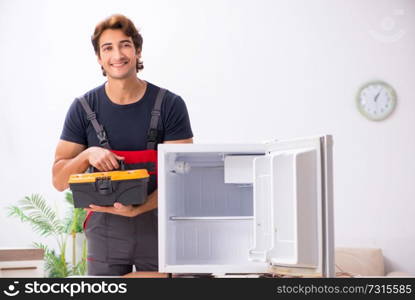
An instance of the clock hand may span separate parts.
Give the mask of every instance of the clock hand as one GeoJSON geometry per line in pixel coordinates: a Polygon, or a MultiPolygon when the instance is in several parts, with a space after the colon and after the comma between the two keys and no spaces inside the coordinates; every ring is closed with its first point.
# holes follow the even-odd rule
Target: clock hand
{"type": "Polygon", "coordinates": [[[377,102],[377,99],[380,94],[381,91],[379,91],[375,97],[374,101],[377,102]]]}

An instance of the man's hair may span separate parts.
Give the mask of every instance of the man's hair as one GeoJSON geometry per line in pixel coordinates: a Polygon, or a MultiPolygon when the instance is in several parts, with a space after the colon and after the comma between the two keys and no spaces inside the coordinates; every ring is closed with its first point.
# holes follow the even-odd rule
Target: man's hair
{"type": "MultiPolygon", "coordinates": [[[[108,29],[120,29],[126,36],[131,37],[134,44],[136,50],[142,50],[143,39],[142,37],[131,20],[124,16],[119,14],[116,14],[109,17],[97,24],[95,28],[94,33],[91,38],[92,45],[97,56],[100,57],[99,39],[103,32],[108,29]]],[[[144,68],[143,62],[138,59],[137,61],[136,70],[138,72],[144,68]]],[[[103,73],[106,77],[106,73],[101,66],[103,73]]]]}

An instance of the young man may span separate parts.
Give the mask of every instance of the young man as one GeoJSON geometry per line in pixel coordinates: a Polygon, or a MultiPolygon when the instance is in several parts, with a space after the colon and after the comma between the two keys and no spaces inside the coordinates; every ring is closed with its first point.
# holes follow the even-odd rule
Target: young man
{"type": "Polygon", "coordinates": [[[119,168],[119,161],[123,160],[128,164],[148,166],[150,177],[147,202],[140,206],[124,206],[118,202],[111,207],[90,206],[84,226],[88,244],[88,275],[121,275],[131,272],[133,264],[137,271],[158,271],[157,218],[157,186],[156,175],[157,143],[192,143],[193,136],[185,103],[182,98],[137,77],[137,72],[143,68],[141,60],[142,38],[132,22],[122,15],[113,15],[96,26],[92,39],[93,46],[103,73],[108,78],[105,83],[88,92],[83,96],[91,110],[88,114],[84,104],[77,98],[72,104],[67,114],[60,140],[57,146],[53,168],[53,184],[60,192],[67,188],[70,174],[83,173],[90,165],[101,171],[110,171],[119,168]],[[94,119],[104,128],[106,136],[102,135],[94,124],[94,119]]]}

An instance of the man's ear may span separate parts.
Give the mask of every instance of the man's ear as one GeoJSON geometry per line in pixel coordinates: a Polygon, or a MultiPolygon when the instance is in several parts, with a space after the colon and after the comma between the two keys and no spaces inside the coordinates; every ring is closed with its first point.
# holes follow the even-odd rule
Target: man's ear
{"type": "Polygon", "coordinates": [[[96,55],[97,61],[102,67],[102,61],[99,55],[98,54],[96,55]]]}
{"type": "Polygon", "coordinates": [[[137,49],[136,54],[136,55],[140,60],[141,56],[141,49],[137,49]]]}

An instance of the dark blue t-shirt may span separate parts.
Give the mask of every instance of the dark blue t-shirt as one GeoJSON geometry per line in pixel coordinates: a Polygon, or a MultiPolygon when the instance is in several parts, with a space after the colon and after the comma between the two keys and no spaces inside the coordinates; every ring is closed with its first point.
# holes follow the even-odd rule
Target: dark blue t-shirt
{"type": "MultiPolygon", "coordinates": [[[[106,93],[104,84],[86,93],[85,97],[91,108],[96,114],[98,122],[104,126],[112,150],[127,151],[147,150],[147,136],[150,124],[151,114],[155,102],[159,87],[147,82],[147,87],[144,96],[137,102],[125,105],[114,104],[108,97],[106,93]]],[[[158,127],[160,134],[161,142],[166,141],[192,138],[193,135],[187,110],[185,103],[181,97],[167,90],[161,108],[161,116],[159,120],[158,127]]],[[[87,116],[80,102],[76,99],[72,104],[66,116],[61,138],[63,140],[85,145],[88,147],[95,146],[99,146],[98,138],[91,122],[87,120],[87,116]]]]}

